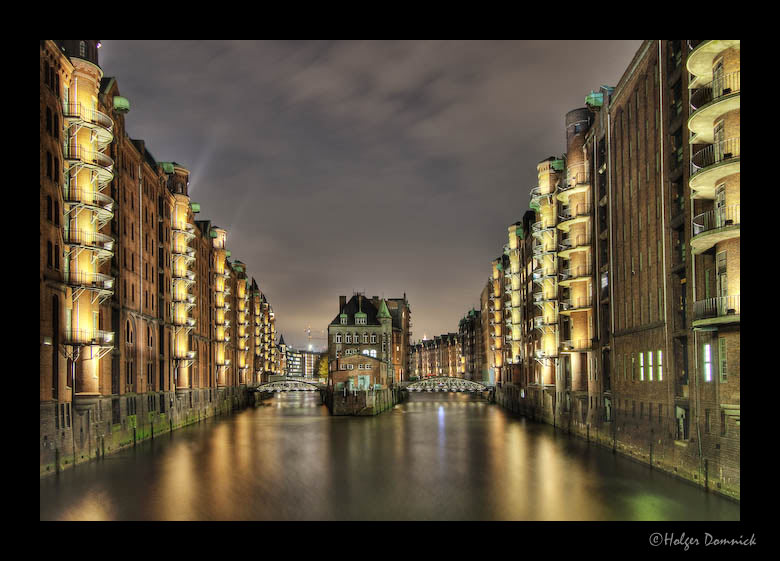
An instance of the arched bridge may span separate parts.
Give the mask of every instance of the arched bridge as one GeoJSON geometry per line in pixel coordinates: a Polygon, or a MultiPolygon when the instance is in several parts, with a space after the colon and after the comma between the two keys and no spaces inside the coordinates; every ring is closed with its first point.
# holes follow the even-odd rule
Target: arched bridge
{"type": "Polygon", "coordinates": [[[433,391],[440,392],[480,392],[491,391],[492,387],[466,379],[453,377],[430,377],[407,385],[405,389],[411,392],[429,392],[433,391]]]}
{"type": "Polygon", "coordinates": [[[320,388],[315,384],[306,382],[290,380],[290,381],[284,380],[286,381],[275,381],[260,385],[252,389],[253,392],[282,392],[305,391],[319,391],[320,388]]]}

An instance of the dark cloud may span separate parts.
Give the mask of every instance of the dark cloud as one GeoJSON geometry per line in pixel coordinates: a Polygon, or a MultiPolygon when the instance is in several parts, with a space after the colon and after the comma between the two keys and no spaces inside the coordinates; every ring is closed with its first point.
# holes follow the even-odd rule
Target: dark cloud
{"type": "Polygon", "coordinates": [[[202,216],[227,229],[232,256],[245,262],[274,307],[280,330],[289,344],[303,346],[307,324],[321,331],[338,311],[338,295],[364,289],[368,295],[401,296],[405,290],[412,306],[415,338],[454,330],[466,309],[479,306],[479,294],[489,274],[491,261],[506,241],[506,226],[520,218],[527,207],[539,160],[564,150],[564,113],[583,105],[585,95],[603,84],[615,85],[642,41],[414,41],[389,42],[103,41],[100,57],[106,76],[116,76],[121,93],[132,102],[126,121],[130,136],[144,139],[155,158],[181,162],[191,169],[191,197],[202,205],[202,216]]]}

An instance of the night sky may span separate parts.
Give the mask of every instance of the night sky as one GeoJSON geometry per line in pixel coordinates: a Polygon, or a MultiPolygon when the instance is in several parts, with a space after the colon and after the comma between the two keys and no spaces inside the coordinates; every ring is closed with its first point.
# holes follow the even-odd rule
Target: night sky
{"type": "MultiPolygon", "coordinates": [[[[479,308],[479,295],[490,273],[490,264],[507,241],[507,225],[519,220],[527,209],[538,161],[565,150],[564,114],[583,105],[586,94],[602,85],[615,86],[642,41],[417,41],[392,42],[102,41],[99,57],[105,76],[116,76],[121,95],[131,100],[125,126],[130,137],[144,140],[157,161],[177,161],[190,169],[190,197],[201,204],[199,217],[228,230],[227,246],[235,259],[242,260],[276,311],[277,329],[292,346],[307,347],[306,326],[318,337],[338,312],[338,296],[360,291],[368,296],[401,297],[405,291],[412,309],[414,340],[457,330],[458,321],[470,307],[479,308]]],[[[324,346],[324,340],[313,339],[315,348],[324,346]]]]}

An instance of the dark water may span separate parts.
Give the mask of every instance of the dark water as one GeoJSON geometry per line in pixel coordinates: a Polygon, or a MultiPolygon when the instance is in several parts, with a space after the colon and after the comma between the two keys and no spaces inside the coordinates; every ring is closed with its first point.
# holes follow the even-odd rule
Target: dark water
{"type": "Polygon", "coordinates": [[[674,520],[739,520],[739,505],[570,436],[555,432],[552,427],[528,421],[495,405],[461,394],[415,394],[410,401],[374,418],[329,417],[317,394],[277,395],[263,405],[183,429],[91,463],[40,480],[40,519],[45,520],[674,520]]]}

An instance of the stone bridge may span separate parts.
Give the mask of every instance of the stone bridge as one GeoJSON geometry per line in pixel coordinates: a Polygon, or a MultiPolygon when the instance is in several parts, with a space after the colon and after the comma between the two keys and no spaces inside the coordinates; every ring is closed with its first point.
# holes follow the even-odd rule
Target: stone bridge
{"type": "Polygon", "coordinates": [[[464,392],[479,393],[493,391],[493,387],[485,385],[481,383],[456,377],[431,377],[418,381],[409,383],[404,389],[410,392],[464,392]]]}

